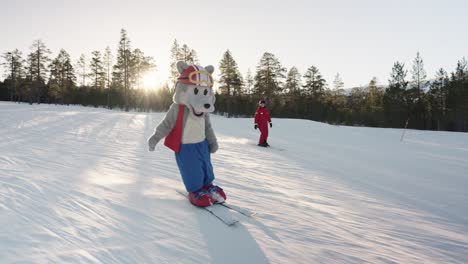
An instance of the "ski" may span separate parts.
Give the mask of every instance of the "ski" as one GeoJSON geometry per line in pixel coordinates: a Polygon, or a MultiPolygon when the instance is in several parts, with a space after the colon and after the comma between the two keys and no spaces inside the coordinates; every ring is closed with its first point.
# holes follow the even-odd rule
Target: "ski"
{"type": "Polygon", "coordinates": [[[256,146],[262,148],[275,150],[280,151],[285,151],[286,149],[280,147],[272,146],[270,145],[266,147],[258,145],[259,144],[253,144],[256,146]]]}
{"type": "Polygon", "coordinates": [[[281,147],[274,146],[270,146],[267,148],[270,148],[274,150],[283,151],[285,151],[285,149],[281,147]]]}
{"type": "Polygon", "coordinates": [[[214,204],[208,207],[204,207],[202,208],[208,211],[223,222],[229,226],[233,225],[238,222],[241,221],[233,215],[226,207],[221,206],[218,204],[214,204]]]}
{"type": "MultiPolygon", "coordinates": [[[[213,204],[213,205],[206,207],[199,207],[200,209],[204,209],[209,212],[224,223],[229,226],[231,226],[238,222],[239,222],[240,219],[236,218],[231,212],[228,207],[224,206],[220,204],[213,204]]],[[[186,192],[181,190],[176,189],[177,192],[182,195],[186,198],[188,198],[188,196],[186,192]]]]}
{"type": "Polygon", "coordinates": [[[218,203],[221,205],[237,212],[248,217],[251,217],[255,215],[257,213],[255,212],[245,208],[243,208],[239,206],[224,202],[222,203],[218,203]]]}

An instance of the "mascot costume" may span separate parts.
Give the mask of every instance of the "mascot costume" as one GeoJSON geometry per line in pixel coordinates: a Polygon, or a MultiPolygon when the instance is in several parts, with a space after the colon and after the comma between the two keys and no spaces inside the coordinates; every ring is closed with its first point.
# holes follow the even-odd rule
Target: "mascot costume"
{"type": "Polygon", "coordinates": [[[209,114],[214,111],[215,96],[212,89],[213,83],[212,74],[214,70],[213,66],[202,67],[198,65],[189,65],[179,60],[177,68],[180,75],[176,84],[172,104],[165,117],[157,127],[154,134],[148,139],[149,150],[154,151],[156,144],[165,137],[164,145],[173,150],[180,173],[191,203],[200,207],[205,207],[217,203],[225,202],[226,195],[220,187],[213,185],[214,175],[210,154],[216,152],[218,148],[217,140],[212,127],[209,114]]]}

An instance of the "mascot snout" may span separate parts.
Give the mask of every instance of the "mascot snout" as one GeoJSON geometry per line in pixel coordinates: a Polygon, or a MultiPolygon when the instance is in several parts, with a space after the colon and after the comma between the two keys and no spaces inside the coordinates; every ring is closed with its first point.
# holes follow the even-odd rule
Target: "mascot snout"
{"type": "Polygon", "coordinates": [[[212,74],[214,70],[212,65],[204,67],[197,65],[190,65],[180,61],[177,64],[177,68],[180,74],[175,87],[176,92],[174,96],[174,103],[185,105],[189,108],[192,117],[202,117],[204,113],[209,113],[214,112],[215,108],[214,109],[215,98],[214,93],[212,88],[213,82],[212,74]]]}

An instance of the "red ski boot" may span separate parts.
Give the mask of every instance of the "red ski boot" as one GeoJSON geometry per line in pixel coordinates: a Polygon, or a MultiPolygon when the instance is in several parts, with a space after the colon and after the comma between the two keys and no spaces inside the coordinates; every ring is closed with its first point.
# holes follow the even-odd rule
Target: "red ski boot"
{"type": "Polygon", "coordinates": [[[207,191],[211,194],[211,196],[215,202],[216,203],[222,203],[228,198],[223,190],[223,189],[218,186],[211,184],[210,185],[204,186],[203,189],[207,191]]]}
{"type": "Polygon", "coordinates": [[[199,190],[194,192],[190,192],[189,195],[189,199],[192,204],[199,207],[205,207],[213,205],[215,202],[215,201],[208,191],[204,190],[205,189],[201,189],[199,190]]]}

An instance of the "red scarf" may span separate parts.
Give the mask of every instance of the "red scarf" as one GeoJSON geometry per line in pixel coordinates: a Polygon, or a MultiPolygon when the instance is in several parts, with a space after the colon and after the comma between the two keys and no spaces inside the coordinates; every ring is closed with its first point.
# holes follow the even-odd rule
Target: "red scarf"
{"type": "Polygon", "coordinates": [[[169,148],[176,152],[179,152],[181,144],[182,135],[183,123],[184,119],[185,105],[179,105],[179,110],[176,122],[176,124],[172,131],[166,136],[165,140],[164,145],[169,148]]]}

